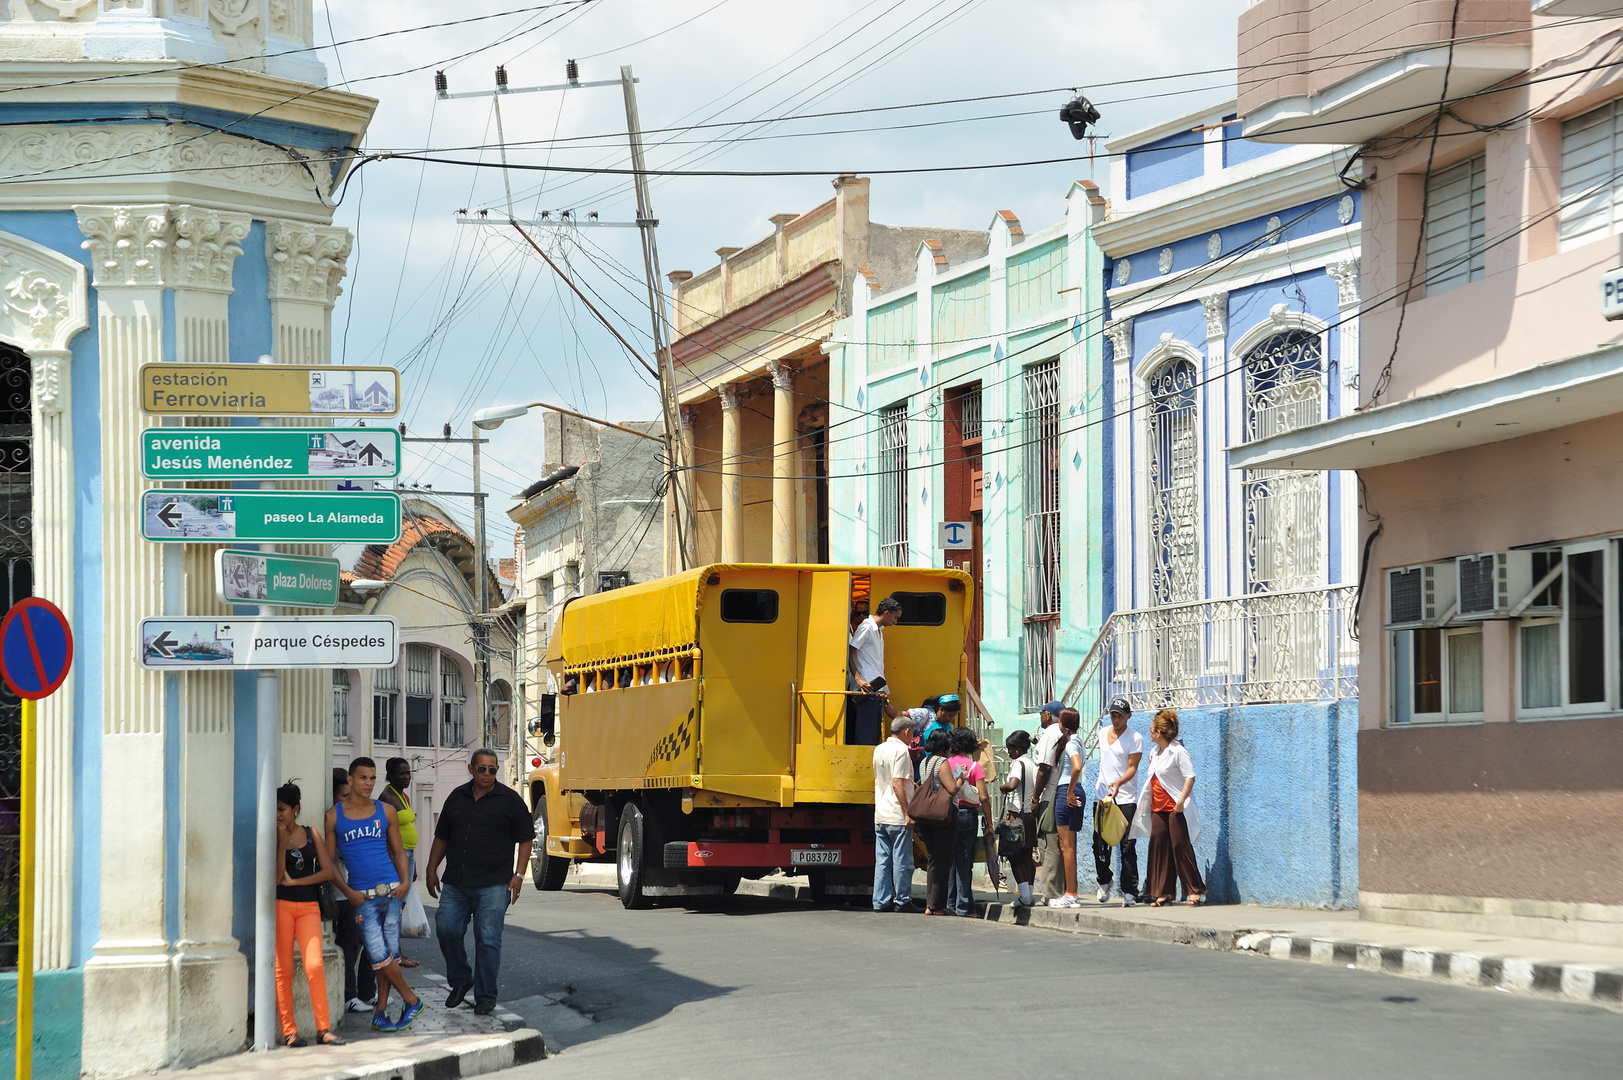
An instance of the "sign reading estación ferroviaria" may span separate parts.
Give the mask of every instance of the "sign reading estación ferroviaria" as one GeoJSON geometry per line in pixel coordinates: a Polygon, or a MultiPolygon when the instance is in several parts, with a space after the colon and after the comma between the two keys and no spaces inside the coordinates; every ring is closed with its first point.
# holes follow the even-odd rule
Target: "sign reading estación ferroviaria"
{"type": "Polygon", "coordinates": [[[384,367],[343,367],[264,364],[201,364],[155,363],[141,366],[139,380],[142,411],[156,415],[267,417],[271,416],[331,416],[394,417],[399,407],[399,371],[384,367]]]}

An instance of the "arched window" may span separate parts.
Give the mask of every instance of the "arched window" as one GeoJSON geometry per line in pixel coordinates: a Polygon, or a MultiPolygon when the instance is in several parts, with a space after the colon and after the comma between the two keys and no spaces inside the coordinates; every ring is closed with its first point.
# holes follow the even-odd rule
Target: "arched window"
{"type": "MultiPolygon", "coordinates": [[[[9,606],[32,594],[32,422],[31,405],[32,371],[30,358],[13,346],[0,344],[0,603],[9,606]]],[[[0,824],[0,926],[0,967],[14,968],[17,962],[18,885],[20,868],[16,858],[21,775],[21,699],[0,684],[0,819],[9,824],[0,824]]]]}
{"type": "Polygon", "coordinates": [[[1198,599],[1200,587],[1198,501],[1198,420],[1196,398],[1196,370],[1190,360],[1179,357],[1165,363],[1149,378],[1150,406],[1148,419],[1149,527],[1151,594],[1157,606],[1198,599]]]}
{"type": "MultiPolygon", "coordinates": [[[[1321,521],[1325,482],[1321,473],[1273,469],[1247,470],[1244,475],[1244,499],[1247,589],[1252,592],[1273,592],[1322,584],[1324,553],[1321,521]]],[[[1322,336],[1306,329],[1291,329],[1272,336],[1250,351],[1243,362],[1247,443],[1318,422],[1323,417],[1324,363],[1322,336]]]]}

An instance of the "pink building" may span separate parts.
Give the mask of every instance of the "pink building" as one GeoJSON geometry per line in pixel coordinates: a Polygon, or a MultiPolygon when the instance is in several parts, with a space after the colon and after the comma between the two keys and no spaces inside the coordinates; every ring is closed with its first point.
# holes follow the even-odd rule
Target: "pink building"
{"type": "Polygon", "coordinates": [[[1231,468],[1358,471],[1361,555],[1359,796],[1360,908],[1364,918],[1623,944],[1623,642],[1619,547],[1623,532],[1623,325],[1603,318],[1602,284],[1623,261],[1623,19],[1573,20],[1576,15],[1623,14],[1623,3],[1600,0],[1261,0],[1240,17],[1240,110],[1248,138],[1361,145],[1346,175],[1363,178],[1359,410],[1231,449],[1231,468]]]}

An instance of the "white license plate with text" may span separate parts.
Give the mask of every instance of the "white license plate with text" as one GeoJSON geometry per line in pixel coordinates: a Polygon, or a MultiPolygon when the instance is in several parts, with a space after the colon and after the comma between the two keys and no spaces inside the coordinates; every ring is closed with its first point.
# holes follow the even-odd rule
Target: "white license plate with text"
{"type": "Polygon", "coordinates": [[[840,865],[842,860],[842,853],[838,850],[816,849],[791,849],[791,865],[840,865]]]}

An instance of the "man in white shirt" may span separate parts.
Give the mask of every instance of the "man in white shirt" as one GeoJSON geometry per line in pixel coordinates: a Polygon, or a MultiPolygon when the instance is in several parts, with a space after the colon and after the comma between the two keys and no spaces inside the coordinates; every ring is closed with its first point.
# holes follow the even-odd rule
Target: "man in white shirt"
{"type": "Polygon", "coordinates": [[[845,742],[849,745],[876,745],[880,743],[880,715],[895,717],[896,713],[890,709],[884,681],[884,647],[883,628],[895,625],[901,618],[902,604],[892,596],[879,601],[870,617],[859,623],[849,640],[849,666],[859,693],[848,698],[845,742]],[[881,689],[874,691],[876,681],[881,689]]]}
{"type": "Polygon", "coordinates": [[[913,768],[909,749],[913,738],[915,721],[910,715],[902,714],[891,722],[891,736],[874,749],[872,764],[874,779],[875,869],[872,899],[874,912],[919,910],[912,903],[911,889],[914,866],[911,828],[913,821],[907,810],[908,790],[912,782],[913,768]]]}
{"type": "MultiPolygon", "coordinates": [[[[1098,811],[1107,802],[1114,801],[1130,823],[1136,811],[1138,796],[1137,772],[1143,752],[1143,737],[1127,726],[1132,712],[1129,702],[1123,697],[1115,697],[1108,705],[1110,725],[1099,738],[1100,766],[1094,793],[1095,817],[1092,841],[1098,887],[1097,898],[1101,904],[1109,900],[1112,881],[1112,848],[1104,839],[1099,830],[1098,811]]],[[[1120,843],[1121,861],[1121,893],[1124,907],[1134,907],[1139,889],[1139,871],[1135,839],[1125,835],[1120,843]]]]}
{"type": "Polygon", "coordinates": [[[1054,806],[1060,771],[1058,764],[1066,736],[1058,723],[1058,717],[1065,707],[1061,701],[1052,701],[1043,707],[1039,715],[1041,732],[1031,758],[1037,768],[1034,816],[1036,824],[1036,840],[1035,847],[1038,869],[1035,897],[1037,903],[1063,896],[1062,855],[1057,836],[1054,806]]]}

